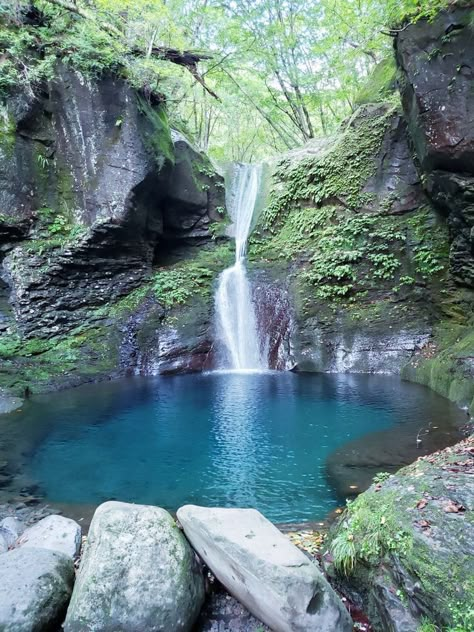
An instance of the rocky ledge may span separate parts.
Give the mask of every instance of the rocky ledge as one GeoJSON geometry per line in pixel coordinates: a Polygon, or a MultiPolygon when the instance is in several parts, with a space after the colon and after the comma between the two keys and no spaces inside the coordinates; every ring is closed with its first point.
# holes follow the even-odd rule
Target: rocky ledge
{"type": "Polygon", "coordinates": [[[427,629],[466,631],[474,629],[474,438],[470,437],[453,447],[420,458],[413,464],[400,470],[396,475],[380,474],[372,486],[349,505],[344,515],[329,535],[327,552],[324,557],[326,569],[344,593],[367,613],[375,630],[382,632],[416,632],[425,624],[427,629]]]}

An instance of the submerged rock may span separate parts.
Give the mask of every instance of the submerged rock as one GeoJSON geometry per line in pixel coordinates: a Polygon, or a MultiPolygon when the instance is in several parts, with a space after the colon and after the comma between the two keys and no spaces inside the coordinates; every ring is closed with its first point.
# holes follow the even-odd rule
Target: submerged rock
{"type": "Polygon", "coordinates": [[[229,591],[256,616],[277,632],[300,632],[318,629],[327,632],[335,631],[344,632],[352,629],[350,618],[342,603],[315,564],[288,541],[283,534],[257,511],[252,509],[236,509],[206,508],[189,505],[179,509],[177,515],[190,542],[218,579],[229,591]]]}
{"type": "Polygon", "coordinates": [[[203,575],[191,548],[168,512],[157,507],[114,502],[106,502],[97,509],[92,521],[75,588],[64,626],[65,632],[93,631],[142,632],[190,630],[198,615],[204,600],[204,582],[203,575]]]}
{"type": "Polygon", "coordinates": [[[326,567],[350,599],[366,611],[374,628],[381,632],[417,632],[423,620],[443,629],[459,624],[461,629],[474,629],[474,523],[472,517],[474,502],[474,439],[470,438],[452,447],[420,459],[392,476],[385,475],[351,504],[339,523],[329,534],[326,567]]]}
{"type": "Polygon", "coordinates": [[[17,546],[28,548],[28,547],[49,549],[58,551],[73,559],[77,557],[79,553],[81,545],[81,528],[79,524],[73,520],[57,515],[53,515],[45,518],[26,530],[17,542],[17,546]]]}
{"type": "Polygon", "coordinates": [[[0,389],[0,414],[4,414],[12,412],[20,408],[24,403],[22,398],[11,395],[2,389],[0,389]]]}
{"type": "Polygon", "coordinates": [[[33,548],[14,549],[1,556],[0,571],[0,629],[4,632],[39,632],[53,630],[62,622],[71,593],[74,579],[74,568],[72,560],[59,552],[33,548]]]}

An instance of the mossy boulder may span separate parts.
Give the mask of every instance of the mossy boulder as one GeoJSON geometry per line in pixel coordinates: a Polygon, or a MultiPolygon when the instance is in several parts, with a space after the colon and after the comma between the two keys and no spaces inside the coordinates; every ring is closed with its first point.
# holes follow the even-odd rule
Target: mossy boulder
{"type": "Polygon", "coordinates": [[[64,626],[65,632],[82,632],[88,630],[100,630],[104,632],[158,632],[166,630],[190,631],[204,601],[204,580],[201,569],[189,544],[168,512],[163,509],[156,507],[114,502],[107,502],[98,507],[92,520],[76,583],[64,626]]]}
{"type": "Polygon", "coordinates": [[[0,629],[5,632],[45,632],[56,629],[61,625],[71,595],[74,578],[74,565],[72,559],[60,552],[41,548],[19,548],[0,554],[0,584],[2,588],[0,592],[0,629]]]}
{"type": "Polygon", "coordinates": [[[379,475],[372,487],[349,504],[341,519],[329,534],[325,562],[327,569],[345,592],[366,610],[375,629],[382,632],[416,632],[422,624],[432,624],[440,628],[467,632],[474,627],[474,478],[474,441],[471,437],[452,447],[419,459],[394,475],[379,475]]]}

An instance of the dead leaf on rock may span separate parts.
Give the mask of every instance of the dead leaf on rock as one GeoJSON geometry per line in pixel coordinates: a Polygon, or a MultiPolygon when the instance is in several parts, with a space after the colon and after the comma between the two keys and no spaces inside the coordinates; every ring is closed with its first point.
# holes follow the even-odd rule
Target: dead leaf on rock
{"type": "Polygon", "coordinates": [[[426,499],[422,499],[417,502],[416,506],[418,509],[422,509],[427,506],[428,501],[426,499]]]}
{"type": "Polygon", "coordinates": [[[446,513],[460,513],[465,511],[465,507],[461,504],[450,500],[443,505],[443,508],[446,513]]]}

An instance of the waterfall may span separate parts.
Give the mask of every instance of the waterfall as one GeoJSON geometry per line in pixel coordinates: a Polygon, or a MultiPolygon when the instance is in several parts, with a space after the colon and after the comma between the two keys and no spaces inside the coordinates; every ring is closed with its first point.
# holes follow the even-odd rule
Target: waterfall
{"type": "Polygon", "coordinates": [[[263,357],[264,353],[259,340],[256,315],[245,263],[248,236],[251,228],[260,182],[260,167],[255,165],[237,164],[228,197],[228,208],[233,223],[232,227],[235,240],[235,263],[220,274],[215,300],[218,336],[227,353],[222,368],[234,370],[264,370],[269,367],[263,357]]]}

